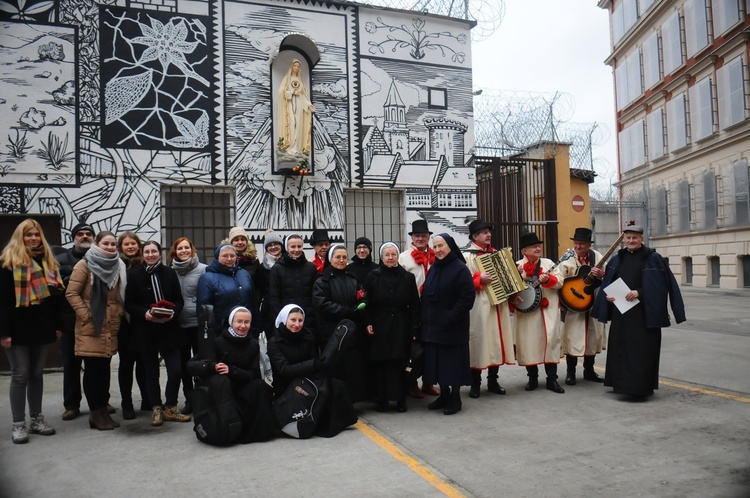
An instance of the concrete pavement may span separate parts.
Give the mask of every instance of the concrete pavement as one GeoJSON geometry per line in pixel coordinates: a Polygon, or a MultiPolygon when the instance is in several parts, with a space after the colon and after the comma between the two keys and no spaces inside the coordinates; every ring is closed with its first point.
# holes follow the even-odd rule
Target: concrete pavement
{"type": "MultiPolygon", "coordinates": [[[[429,400],[410,400],[407,414],[377,413],[369,405],[362,405],[361,420],[382,436],[379,442],[355,427],[334,438],[300,441],[282,437],[267,443],[215,448],[198,443],[192,432],[192,424],[165,423],[162,428],[150,428],[148,414],[142,413],[135,421],[122,421],[119,411],[115,416],[123,427],[107,433],[88,429],[87,416],[68,422],[62,422],[62,373],[45,374],[44,411],[59,433],[52,437],[32,435],[29,445],[11,444],[7,376],[0,377],[0,434],[0,496],[44,497],[130,496],[176,494],[182,496],[443,496],[566,496],[750,497],[750,291],[730,292],[683,288],[689,321],[664,331],[661,372],[663,383],[654,397],[645,403],[626,400],[600,385],[581,380],[561,395],[543,389],[525,393],[525,369],[513,365],[500,368],[500,381],[509,392],[505,397],[483,392],[479,400],[470,399],[464,389],[464,410],[451,418],[425,409],[429,400]]],[[[119,406],[119,393],[113,376],[112,405],[119,406]]],[[[605,365],[605,354],[597,358],[599,368],[605,365]]]]}

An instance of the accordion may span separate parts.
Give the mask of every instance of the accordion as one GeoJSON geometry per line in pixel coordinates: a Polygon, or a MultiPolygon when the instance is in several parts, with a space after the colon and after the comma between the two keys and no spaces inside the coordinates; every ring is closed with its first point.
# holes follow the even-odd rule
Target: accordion
{"type": "Polygon", "coordinates": [[[492,281],[483,288],[488,293],[490,300],[493,305],[497,305],[507,300],[513,295],[526,289],[527,286],[521,277],[512,256],[511,248],[507,247],[492,253],[477,256],[476,262],[481,272],[487,273],[492,277],[492,281]]]}

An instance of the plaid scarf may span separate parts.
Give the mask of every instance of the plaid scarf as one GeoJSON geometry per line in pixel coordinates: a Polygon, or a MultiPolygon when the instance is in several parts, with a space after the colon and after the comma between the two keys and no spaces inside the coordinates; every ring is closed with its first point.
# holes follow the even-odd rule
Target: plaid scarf
{"type": "Polygon", "coordinates": [[[26,266],[13,266],[13,273],[16,303],[17,308],[41,304],[45,298],[50,296],[49,286],[56,287],[61,290],[65,289],[59,271],[53,271],[49,269],[46,261],[42,259],[41,265],[33,258],[30,265],[26,266]]]}

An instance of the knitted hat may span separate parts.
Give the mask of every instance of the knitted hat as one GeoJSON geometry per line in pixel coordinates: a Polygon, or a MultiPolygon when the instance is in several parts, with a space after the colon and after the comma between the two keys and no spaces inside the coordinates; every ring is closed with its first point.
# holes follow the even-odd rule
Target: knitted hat
{"type": "Polygon", "coordinates": [[[80,223],[76,225],[75,225],[71,231],[71,235],[74,237],[75,236],[77,232],[81,231],[86,230],[90,231],[94,236],[96,235],[96,231],[94,229],[91,224],[85,223],[80,223]]]}
{"type": "Polygon", "coordinates": [[[278,233],[274,231],[271,231],[265,234],[264,241],[264,248],[268,247],[269,244],[273,243],[277,243],[283,246],[283,236],[278,233]]]}
{"type": "Polygon", "coordinates": [[[249,240],[249,238],[243,227],[234,227],[230,229],[228,239],[230,243],[236,237],[241,236],[245,237],[245,239],[249,240]]]}
{"type": "Polygon", "coordinates": [[[366,237],[360,237],[356,239],[356,240],[354,245],[355,251],[358,246],[363,245],[367,246],[371,253],[372,251],[372,244],[371,240],[366,237]]]}

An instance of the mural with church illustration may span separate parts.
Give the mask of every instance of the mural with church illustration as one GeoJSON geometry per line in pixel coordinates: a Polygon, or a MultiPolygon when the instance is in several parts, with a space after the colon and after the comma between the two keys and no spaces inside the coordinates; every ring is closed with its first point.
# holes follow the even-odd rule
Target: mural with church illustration
{"type": "Polygon", "coordinates": [[[145,240],[167,238],[171,209],[184,209],[186,192],[204,200],[207,193],[225,194],[226,216],[215,222],[244,226],[256,241],[267,228],[307,234],[314,228],[327,228],[334,238],[343,238],[346,189],[402,189],[406,226],[419,217],[427,219],[433,232],[447,231],[466,239],[466,220],[476,214],[475,176],[471,158],[473,144],[470,23],[427,14],[346,4],[292,0],[220,1],[134,0],[9,0],[0,13],[0,135],[5,143],[0,152],[0,213],[59,214],[63,241],[70,245],[70,227],[84,220],[99,230],[136,231],[145,240]]]}

